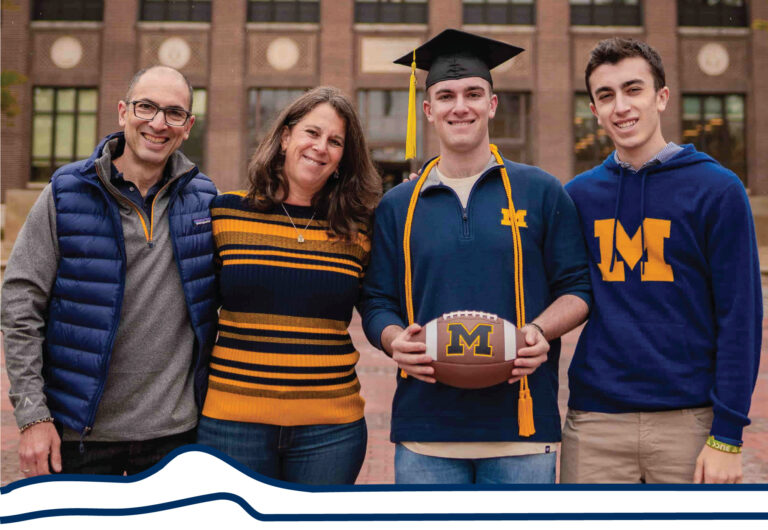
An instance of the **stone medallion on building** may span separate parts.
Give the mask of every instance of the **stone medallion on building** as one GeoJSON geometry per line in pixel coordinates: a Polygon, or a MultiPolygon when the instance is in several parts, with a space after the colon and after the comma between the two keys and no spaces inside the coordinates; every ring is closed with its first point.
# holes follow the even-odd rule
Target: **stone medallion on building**
{"type": "Polygon", "coordinates": [[[180,69],[187,65],[191,57],[191,50],[189,45],[184,39],[177,37],[172,37],[163,41],[158,50],[158,59],[161,64],[177,69],[180,69]]]}
{"type": "Polygon", "coordinates": [[[282,71],[291,69],[296,65],[299,59],[299,46],[293,39],[285,37],[280,37],[273,40],[268,46],[266,52],[267,61],[274,69],[282,71]]]}
{"type": "Polygon", "coordinates": [[[77,38],[69,36],[64,36],[55,40],[51,46],[50,51],[50,56],[53,63],[58,67],[64,69],[69,69],[78,65],[82,59],[83,53],[83,46],[77,38]]]}
{"type": "Polygon", "coordinates": [[[728,68],[730,60],[728,52],[722,44],[716,43],[708,43],[701,47],[697,56],[697,61],[700,68],[704,73],[710,76],[718,76],[724,73],[728,68]]]}

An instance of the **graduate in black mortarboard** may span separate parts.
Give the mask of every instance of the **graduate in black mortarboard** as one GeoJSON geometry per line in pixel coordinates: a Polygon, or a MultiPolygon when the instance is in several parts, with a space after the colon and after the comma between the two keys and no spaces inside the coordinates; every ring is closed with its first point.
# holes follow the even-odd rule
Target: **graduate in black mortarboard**
{"type": "MultiPolygon", "coordinates": [[[[396,443],[395,476],[396,483],[552,483],[555,479],[555,445],[560,439],[560,419],[557,404],[559,336],[582,322],[588,313],[589,273],[577,215],[557,180],[540,169],[504,160],[489,138],[488,123],[495,114],[498,101],[494,94],[490,70],[521,52],[520,48],[498,41],[450,29],[394,62],[412,67],[408,158],[415,155],[415,68],[428,70],[423,109],[440,141],[440,154],[425,165],[418,180],[395,187],[384,196],[377,210],[370,264],[365,277],[361,310],[364,328],[370,342],[389,353],[400,369],[393,405],[391,440],[396,443]],[[440,383],[425,343],[412,340],[421,327],[444,313],[466,310],[495,314],[522,329],[525,338],[512,367],[501,369],[501,384],[470,390],[440,383]]],[[[464,362],[486,352],[479,331],[469,328],[464,339],[464,362]]]]}
{"type": "MultiPolygon", "coordinates": [[[[492,92],[493,83],[490,70],[521,53],[523,49],[506,43],[453,29],[447,29],[410,53],[393,62],[412,68],[409,103],[408,132],[406,151],[406,159],[413,158],[415,154],[416,121],[415,98],[415,68],[428,71],[426,82],[427,98],[423,109],[430,121],[434,123],[430,115],[430,88],[438,82],[472,78],[478,78],[487,82],[489,87],[483,87],[486,94],[491,98],[492,106],[488,118],[492,118],[498,101],[492,92]]],[[[487,132],[487,120],[485,120],[485,128],[487,132]]]]}

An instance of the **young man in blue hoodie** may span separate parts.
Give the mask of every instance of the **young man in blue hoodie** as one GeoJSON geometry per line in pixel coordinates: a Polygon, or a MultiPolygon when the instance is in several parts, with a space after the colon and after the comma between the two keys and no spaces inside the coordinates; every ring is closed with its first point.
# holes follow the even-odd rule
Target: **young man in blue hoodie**
{"type": "Polygon", "coordinates": [[[579,340],[569,372],[570,400],[563,436],[561,482],[660,483],[736,483],[742,479],[741,447],[760,357],[762,313],[761,283],[753,219],[744,187],[736,175],[690,145],[679,146],[663,138],[660,119],[669,99],[661,58],[649,45],[635,40],[616,38],[600,42],[593,50],[585,74],[593,114],[617,147],[602,165],[576,177],[565,187],[576,204],[587,243],[594,300],[590,318],[579,340]]]}
{"type": "Polygon", "coordinates": [[[585,319],[590,301],[586,256],[574,206],[557,179],[539,169],[503,159],[489,140],[488,123],[498,107],[489,70],[519,52],[519,48],[455,30],[447,30],[397,62],[429,70],[423,109],[440,142],[440,156],[425,165],[421,178],[395,187],[385,195],[377,210],[370,265],[366,275],[361,313],[368,340],[392,357],[400,369],[392,414],[391,440],[396,443],[395,474],[396,483],[550,483],[555,481],[555,445],[560,439],[560,417],[557,408],[559,336],[585,319]],[[478,390],[459,389],[436,382],[424,344],[410,340],[422,325],[442,314],[459,310],[475,310],[494,313],[523,328],[528,346],[520,350],[508,382],[478,390]],[[521,389],[527,404],[526,385],[531,389],[532,409],[518,406],[521,389]]]}

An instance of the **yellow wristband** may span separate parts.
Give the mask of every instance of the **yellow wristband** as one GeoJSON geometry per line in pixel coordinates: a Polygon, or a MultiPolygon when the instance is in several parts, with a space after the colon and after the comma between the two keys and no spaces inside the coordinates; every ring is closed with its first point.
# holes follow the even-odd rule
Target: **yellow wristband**
{"type": "Polygon", "coordinates": [[[719,451],[735,454],[738,454],[742,452],[742,448],[739,446],[733,445],[716,440],[711,434],[706,441],[706,445],[710,447],[719,451]]]}

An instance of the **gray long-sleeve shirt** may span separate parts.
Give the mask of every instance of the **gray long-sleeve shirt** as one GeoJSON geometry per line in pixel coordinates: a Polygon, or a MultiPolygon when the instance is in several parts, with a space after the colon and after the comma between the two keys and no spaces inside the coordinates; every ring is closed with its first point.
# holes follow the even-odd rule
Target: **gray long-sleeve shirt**
{"type": "MultiPolygon", "coordinates": [[[[101,182],[118,203],[125,243],[127,261],[125,291],[119,324],[108,370],[106,383],[89,439],[95,441],[121,441],[150,439],[186,431],[196,426],[197,412],[194,397],[192,365],[195,339],[188,314],[178,270],[173,254],[168,221],[169,197],[166,186],[158,193],[154,203],[153,242],[150,246],[140,216],[149,230],[150,219],[119,192],[110,182],[111,153],[117,148],[117,140],[113,140],[105,148],[97,163],[101,182]]],[[[42,372],[46,314],[59,259],[54,198],[49,184],[43,191],[31,211],[18,237],[8,263],[2,289],[2,323],[8,376],[11,382],[10,396],[17,422],[21,426],[50,415],[45,398],[42,372]]],[[[194,166],[180,153],[176,152],[169,161],[170,184],[194,166]]],[[[64,440],[79,440],[80,434],[65,429],[64,440]]]]}

